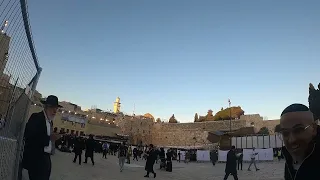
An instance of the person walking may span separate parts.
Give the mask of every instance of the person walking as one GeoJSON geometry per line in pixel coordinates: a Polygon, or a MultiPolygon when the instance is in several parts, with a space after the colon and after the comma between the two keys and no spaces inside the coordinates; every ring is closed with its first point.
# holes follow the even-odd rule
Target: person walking
{"type": "Polygon", "coordinates": [[[164,148],[160,148],[159,156],[160,160],[160,169],[165,168],[166,168],[166,161],[164,148]]]}
{"type": "Polygon", "coordinates": [[[74,151],[73,149],[75,156],[73,162],[74,163],[76,163],[77,158],[79,158],[79,165],[81,165],[82,150],[84,149],[84,146],[80,137],[77,137],[74,142],[74,151]]]}
{"type": "Polygon", "coordinates": [[[119,162],[120,172],[122,172],[124,167],[125,160],[127,156],[127,147],[123,144],[125,143],[122,143],[119,148],[118,154],[119,162]]]}
{"type": "Polygon", "coordinates": [[[227,160],[225,169],[225,173],[224,180],[227,180],[229,175],[233,175],[234,179],[234,180],[238,180],[237,173],[237,158],[235,152],[235,146],[232,146],[230,151],[228,152],[227,156],[227,160]]]}
{"type": "Polygon", "coordinates": [[[166,171],[171,172],[172,172],[172,161],[173,151],[170,149],[169,149],[166,154],[166,171]]]}
{"type": "Polygon", "coordinates": [[[103,158],[107,159],[107,154],[109,147],[107,142],[104,142],[102,146],[103,154],[103,158]]]}
{"type": "Polygon", "coordinates": [[[213,165],[214,167],[218,158],[217,155],[217,154],[215,150],[212,150],[210,153],[210,159],[213,165]]]}
{"type": "Polygon", "coordinates": [[[132,149],[130,145],[127,149],[127,156],[126,154],[127,162],[126,163],[130,164],[131,163],[132,149]]]}
{"type": "Polygon", "coordinates": [[[178,161],[180,164],[181,160],[181,153],[179,149],[178,154],[178,161]]]}
{"type": "Polygon", "coordinates": [[[51,173],[51,160],[50,156],[52,153],[52,146],[55,138],[53,132],[52,122],[59,108],[61,108],[57,96],[51,95],[47,97],[45,101],[40,101],[44,106],[44,110],[41,112],[32,114],[27,123],[25,128],[24,141],[25,142],[23,155],[22,166],[23,168],[28,170],[29,180],[49,180],[51,173]]]}
{"type": "Polygon", "coordinates": [[[147,172],[147,174],[143,177],[149,177],[149,174],[152,173],[153,173],[155,179],[156,175],[156,172],[155,174],[153,167],[155,163],[156,157],[156,152],[155,152],[153,144],[151,144],[149,145],[149,149],[146,153],[146,160],[147,158],[145,169],[147,172]]]}
{"type": "Polygon", "coordinates": [[[256,156],[259,154],[255,151],[255,147],[253,147],[253,149],[250,156],[251,156],[251,159],[250,164],[248,168],[248,171],[252,171],[251,170],[250,168],[253,163],[257,172],[258,171],[261,170],[257,168],[256,163],[256,156]]]}
{"type": "Polygon", "coordinates": [[[243,165],[243,150],[241,149],[239,154],[238,155],[238,170],[240,170],[240,167],[242,171],[243,165]]]}
{"type": "Polygon", "coordinates": [[[138,149],[135,147],[133,150],[133,160],[139,161],[138,160],[138,149]]]}
{"type": "Polygon", "coordinates": [[[277,152],[278,161],[280,161],[282,157],[282,154],[280,148],[277,152]]]}
{"type": "Polygon", "coordinates": [[[94,152],[95,142],[93,138],[93,135],[89,135],[89,139],[87,139],[86,144],[85,158],[85,162],[83,163],[87,163],[88,157],[89,159],[90,157],[93,167],[95,163],[94,162],[94,152]]]}

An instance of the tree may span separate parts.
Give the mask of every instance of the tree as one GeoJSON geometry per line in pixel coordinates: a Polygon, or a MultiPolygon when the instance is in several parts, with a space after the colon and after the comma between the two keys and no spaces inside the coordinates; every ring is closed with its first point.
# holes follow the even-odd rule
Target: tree
{"type": "Polygon", "coordinates": [[[258,134],[265,135],[269,135],[270,133],[268,128],[267,127],[263,127],[259,130],[258,134]]]}
{"type": "Polygon", "coordinates": [[[281,129],[280,124],[279,124],[275,126],[274,132],[278,132],[276,133],[280,132],[281,129]]]}
{"type": "MultiPolygon", "coordinates": [[[[230,108],[225,108],[227,109],[224,109],[220,111],[215,114],[214,120],[229,120],[230,118],[230,108]]],[[[244,112],[240,106],[236,106],[238,107],[231,107],[231,119],[239,119],[241,115],[244,115],[244,112]]]]}
{"type": "Polygon", "coordinates": [[[308,98],[310,111],[313,113],[314,117],[315,121],[316,120],[320,119],[320,82],[318,85],[318,89],[315,89],[315,87],[310,82],[309,87],[309,96],[308,98]]]}
{"type": "Polygon", "coordinates": [[[170,117],[169,122],[170,123],[178,123],[178,122],[175,118],[174,114],[170,117]]]}
{"type": "Polygon", "coordinates": [[[194,122],[199,122],[199,118],[197,113],[195,113],[194,122]]]}
{"type": "Polygon", "coordinates": [[[161,119],[159,118],[157,118],[156,121],[157,123],[161,123],[161,119]]]}

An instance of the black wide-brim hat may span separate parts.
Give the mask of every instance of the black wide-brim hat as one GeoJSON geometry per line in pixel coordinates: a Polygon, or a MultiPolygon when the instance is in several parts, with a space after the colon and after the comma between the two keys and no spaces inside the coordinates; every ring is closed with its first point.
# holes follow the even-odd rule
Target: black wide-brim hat
{"type": "Polygon", "coordinates": [[[61,107],[63,106],[59,105],[58,97],[54,96],[55,95],[51,95],[47,97],[45,101],[43,100],[40,101],[42,104],[51,106],[56,107],[62,108],[61,107]]]}

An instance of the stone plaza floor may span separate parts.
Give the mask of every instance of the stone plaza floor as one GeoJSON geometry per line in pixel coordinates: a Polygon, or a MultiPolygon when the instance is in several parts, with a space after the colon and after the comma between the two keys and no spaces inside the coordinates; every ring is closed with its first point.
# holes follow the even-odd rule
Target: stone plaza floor
{"type": "MultiPolygon", "coordinates": [[[[90,161],[86,164],[79,165],[72,162],[74,155],[73,153],[63,153],[57,151],[55,155],[52,158],[52,171],[51,180],[130,180],[134,179],[136,180],[149,179],[143,177],[145,174],[144,167],[145,161],[143,160],[135,161],[130,164],[125,164],[124,172],[120,172],[118,164],[118,160],[116,156],[107,156],[109,159],[103,159],[101,154],[95,154],[95,166],[92,166],[90,161]]],[[[224,176],[225,163],[218,163],[215,167],[210,163],[191,163],[187,164],[174,161],[173,164],[173,172],[167,172],[159,169],[159,164],[155,164],[154,168],[157,174],[157,179],[160,180],[222,180],[224,176]]],[[[238,176],[240,180],[283,180],[284,166],[284,162],[273,161],[275,162],[261,162],[257,163],[258,168],[260,168],[260,171],[255,171],[251,167],[252,171],[247,171],[249,163],[244,163],[243,171],[238,171],[238,176]]],[[[26,172],[24,172],[24,177],[27,177],[26,172]]],[[[234,179],[230,175],[228,179],[234,179]]],[[[149,177],[153,179],[152,173],[149,177]]],[[[23,179],[28,180],[28,177],[23,179]]]]}

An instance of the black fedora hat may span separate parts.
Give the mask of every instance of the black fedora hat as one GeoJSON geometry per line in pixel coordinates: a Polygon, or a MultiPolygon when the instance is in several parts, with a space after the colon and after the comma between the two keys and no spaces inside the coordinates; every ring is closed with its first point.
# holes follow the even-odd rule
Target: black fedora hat
{"type": "Polygon", "coordinates": [[[57,107],[61,108],[63,106],[59,105],[58,97],[57,97],[53,95],[49,95],[46,99],[45,101],[41,100],[41,103],[45,105],[54,106],[52,107],[57,107]]]}

